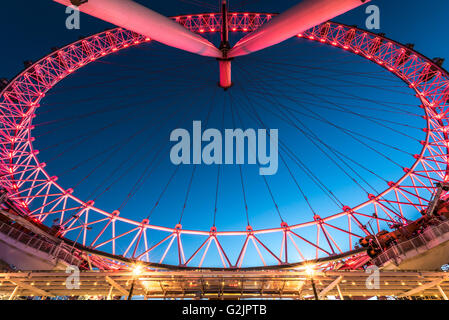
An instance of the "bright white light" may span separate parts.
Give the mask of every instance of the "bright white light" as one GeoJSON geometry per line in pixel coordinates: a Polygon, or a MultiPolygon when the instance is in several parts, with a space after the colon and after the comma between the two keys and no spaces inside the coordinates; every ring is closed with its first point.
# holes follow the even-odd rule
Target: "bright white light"
{"type": "Polygon", "coordinates": [[[310,276],[314,276],[313,275],[315,271],[313,266],[311,265],[307,265],[305,268],[306,273],[310,276]]]}
{"type": "Polygon", "coordinates": [[[133,275],[137,276],[141,274],[143,270],[142,266],[141,265],[138,265],[134,266],[132,273],[133,271],[133,275]]]}

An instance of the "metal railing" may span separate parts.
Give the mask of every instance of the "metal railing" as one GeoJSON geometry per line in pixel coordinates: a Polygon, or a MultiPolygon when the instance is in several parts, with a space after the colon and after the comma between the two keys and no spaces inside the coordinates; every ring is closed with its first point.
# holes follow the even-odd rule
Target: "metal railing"
{"type": "Polygon", "coordinates": [[[52,243],[36,235],[30,234],[17,229],[10,225],[5,223],[0,223],[0,232],[13,239],[26,245],[26,246],[48,254],[71,265],[79,266],[83,260],[75,256],[73,252],[69,246],[63,242],[59,244],[52,243]]]}
{"type": "Polygon", "coordinates": [[[449,233],[449,221],[441,223],[437,225],[427,227],[421,234],[411,239],[397,244],[389,248],[383,252],[378,256],[372,260],[375,265],[380,266],[390,260],[394,259],[399,256],[403,255],[412,250],[416,250],[418,253],[418,249],[424,247],[430,249],[428,245],[429,242],[438,239],[442,236],[449,233]]]}

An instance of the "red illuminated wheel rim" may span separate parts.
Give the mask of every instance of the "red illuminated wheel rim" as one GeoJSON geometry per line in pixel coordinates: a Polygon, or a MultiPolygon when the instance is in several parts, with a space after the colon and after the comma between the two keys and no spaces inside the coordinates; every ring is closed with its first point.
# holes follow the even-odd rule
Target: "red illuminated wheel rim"
{"type": "MultiPolygon", "coordinates": [[[[108,245],[111,254],[154,263],[166,264],[165,255],[156,261],[152,260],[150,253],[157,248],[175,248],[178,253],[178,266],[202,267],[209,250],[217,250],[223,268],[241,268],[248,245],[254,245],[261,260],[256,265],[275,264],[279,265],[307,260],[300,251],[304,245],[316,249],[316,258],[323,258],[343,253],[340,247],[352,250],[360,238],[372,233],[361,221],[367,218],[372,219],[377,223],[407,222],[406,210],[420,211],[426,208],[435,187],[435,183],[447,180],[447,115],[449,104],[449,77],[446,71],[431,60],[421,55],[408,47],[379,35],[349,26],[329,22],[302,33],[299,37],[318,42],[356,54],[384,68],[402,80],[415,92],[423,108],[427,125],[421,151],[410,168],[404,168],[402,177],[387,184],[382,192],[368,195],[367,200],[353,207],[342,206],[340,212],[322,218],[317,215],[310,221],[294,225],[282,224],[274,228],[253,230],[249,225],[245,230],[218,230],[213,227],[208,230],[183,229],[181,225],[169,227],[150,224],[148,220],[136,221],[121,216],[119,212],[108,212],[96,207],[94,202],[80,200],[73,191],[60,185],[57,179],[47,173],[45,163],[40,162],[38,156],[39,152],[33,148],[33,119],[40,102],[48,91],[67,76],[84,66],[114,52],[149,41],[150,39],[120,28],[109,30],[73,43],[54,52],[33,64],[11,81],[1,93],[0,106],[2,113],[2,146],[0,154],[1,185],[7,188],[10,198],[20,210],[43,224],[56,217],[63,228],[62,235],[72,239],[81,234],[77,241],[84,246],[101,251],[108,245]],[[319,239],[307,239],[301,235],[301,229],[312,227],[321,230],[333,250],[326,250],[321,247],[319,239]],[[200,237],[199,246],[187,249],[182,245],[186,237],[200,237]],[[336,230],[346,235],[346,244],[336,243],[328,230],[336,230]],[[158,242],[151,246],[146,241],[153,230],[163,235],[158,242]],[[222,238],[235,237],[239,239],[238,248],[224,245],[222,238]],[[120,252],[115,244],[127,235],[130,239],[124,249],[120,252]],[[279,239],[276,246],[263,240],[264,234],[271,234],[279,239]],[[294,261],[289,259],[289,251],[295,251],[302,258],[294,261]],[[91,225],[100,226],[94,234],[89,234],[91,225]],[[142,246],[142,241],[146,250],[136,251],[136,246],[142,246]],[[237,251],[235,259],[230,258],[230,251],[237,251]],[[117,224],[121,224],[121,231],[117,232],[117,224]],[[341,227],[343,220],[347,227],[341,227]]],[[[199,33],[216,32],[220,30],[220,14],[204,14],[173,18],[191,30],[199,33]]],[[[271,18],[270,14],[236,13],[230,15],[230,30],[247,32],[255,29],[271,18]]]]}

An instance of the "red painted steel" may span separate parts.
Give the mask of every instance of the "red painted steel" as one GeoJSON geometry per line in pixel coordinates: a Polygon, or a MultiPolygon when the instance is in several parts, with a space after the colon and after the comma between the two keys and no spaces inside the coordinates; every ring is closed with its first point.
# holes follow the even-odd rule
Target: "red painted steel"
{"type": "Polygon", "coordinates": [[[295,35],[335,17],[353,9],[369,1],[361,0],[304,0],[286,11],[280,14],[274,19],[257,30],[241,39],[229,52],[229,57],[235,57],[248,54],[277,44],[295,35]]]}
{"type": "MultiPolygon", "coordinates": [[[[221,57],[221,53],[212,43],[200,36],[182,27],[175,23],[170,19],[131,0],[90,0],[79,7],[80,11],[116,25],[144,35],[164,44],[204,56],[216,57],[221,57]]],[[[71,5],[70,0],[53,0],[67,6],[71,5]]]]}
{"type": "MultiPolygon", "coordinates": [[[[303,249],[311,248],[316,251],[316,258],[333,256],[334,252],[325,249],[319,236],[321,231],[332,244],[332,231],[346,234],[347,244],[337,243],[352,250],[354,241],[370,232],[359,220],[366,218],[392,223],[397,219],[406,223],[405,211],[426,209],[429,199],[424,195],[433,192],[435,182],[448,180],[448,146],[449,76],[447,72],[431,60],[408,47],[381,36],[355,28],[330,22],[312,28],[298,35],[306,40],[317,41],[356,54],[386,69],[404,81],[415,91],[425,113],[426,126],[424,130],[426,137],[422,142],[421,152],[415,155],[413,165],[405,169],[402,177],[387,184],[382,192],[368,195],[366,201],[354,207],[343,206],[340,212],[299,224],[287,225],[260,230],[254,230],[249,226],[244,230],[187,230],[178,225],[172,227],[153,225],[146,221],[134,221],[120,215],[119,211],[109,212],[96,207],[93,201],[83,201],[76,197],[73,189],[61,187],[56,177],[50,176],[38,158],[39,151],[33,148],[33,118],[41,100],[50,89],[66,77],[80,68],[109,54],[151,40],[144,36],[119,28],[100,33],[68,45],[35,62],[10,82],[0,93],[1,128],[0,133],[0,184],[7,188],[10,198],[21,211],[34,219],[39,224],[56,218],[62,227],[61,235],[74,238],[81,232],[80,243],[97,250],[109,250],[112,254],[153,262],[151,254],[156,248],[164,248],[166,252],[177,250],[180,266],[201,266],[212,250],[217,250],[224,267],[240,267],[248,247],[253,246],[259,253],[263,266],[271,259],[280,265],[293,262],[291,253],[295,252],[304,260],[303,249]],[[237,249],[238,258],[234,261],[230,252],[236,252],[235,243],[231,246],[224,241],[228,237],[234,237],[242,245],[237,249]],[[187,247],[182,243],[189,237],[199,237],[198,247],[187,247]],[[314,240],[303,236],[302,230],[316,230],[317,236],[314,240]],[[262,239],[266,233],[278,237],[279,242],[262,239]],[[127,243],[123,252],[115,245],[119,239],[121,244],[127,243]],[[152,247],[148,239],[158,242],[152,247]]],[[[176,17],[172,19],[194,32],[218,32],[221,27],[217,13],[176,17]]],[[[248,31],[253,30],[271,18],[272,14],[250,13],[230,13],[230,30],[248,31]]],[[[333,244],[332,248],[338,254],[341,250],[333,244]]],[[[165,255],[158,262],[164,263],[165,255]]]]}

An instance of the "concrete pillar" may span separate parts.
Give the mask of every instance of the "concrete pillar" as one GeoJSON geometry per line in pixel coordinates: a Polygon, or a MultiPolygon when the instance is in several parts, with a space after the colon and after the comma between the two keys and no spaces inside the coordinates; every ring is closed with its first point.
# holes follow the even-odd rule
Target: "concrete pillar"
{"type": "Polygon", "coordinates": [[[437,287],[439,291],[443,298],[443,300],[449,300],[446,294],[443,290],[440,285],[437,285],[437,287]]]}
{"type": "Polygon", "coordinates": [[[14,300],[15,296],[16,296],[19,289],[19,286],[16,286],[11,294],[8,299],[9,300],[14,300]]]}
{"type": "Polygon", "coordinates": [[[340,300],[344,300],[344,296],[342,294],[339,284],[336,285],[336,286],[339,296],[340,300]]]}

